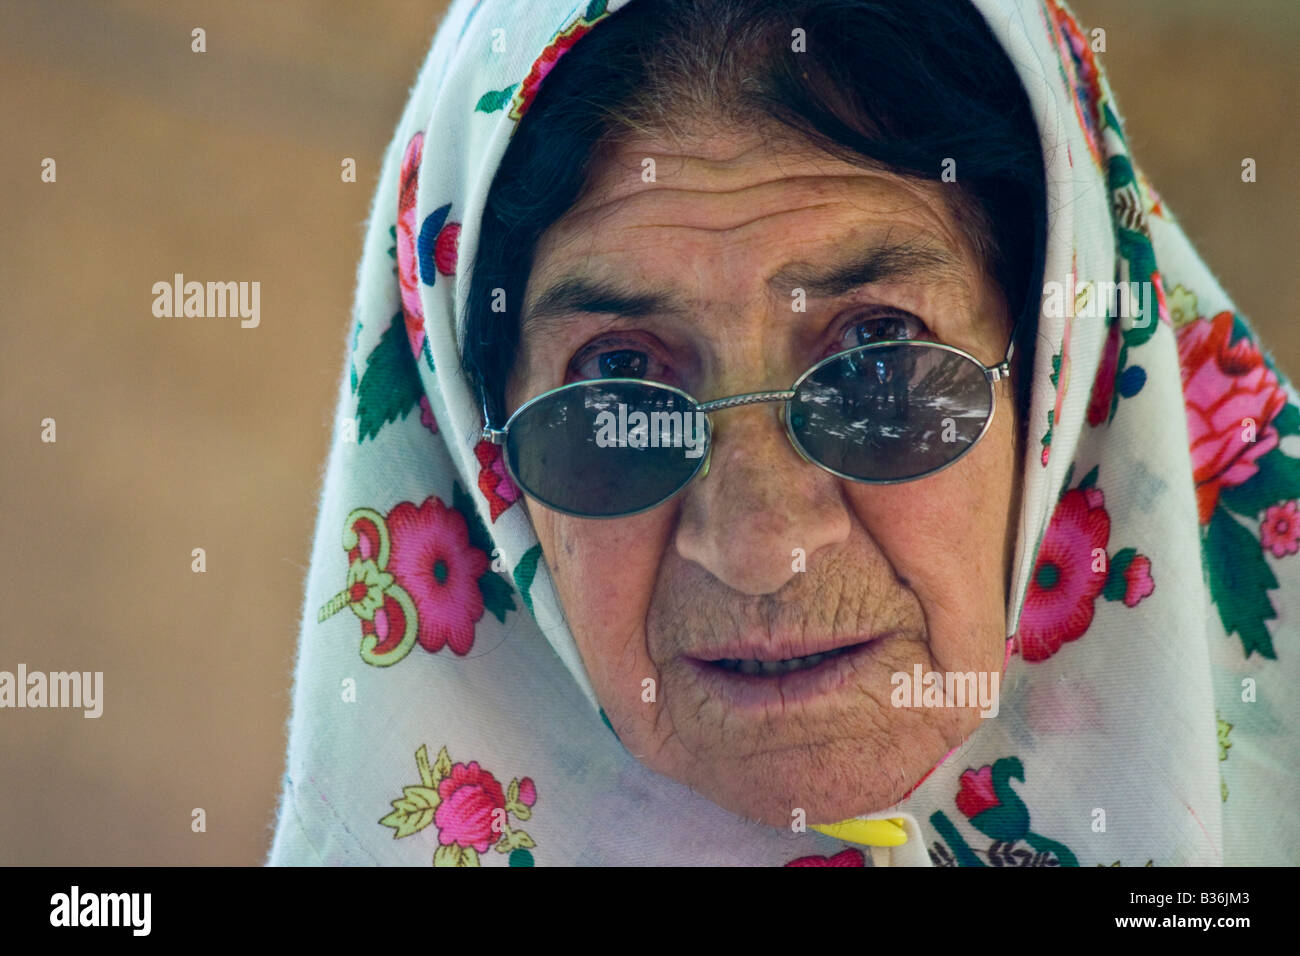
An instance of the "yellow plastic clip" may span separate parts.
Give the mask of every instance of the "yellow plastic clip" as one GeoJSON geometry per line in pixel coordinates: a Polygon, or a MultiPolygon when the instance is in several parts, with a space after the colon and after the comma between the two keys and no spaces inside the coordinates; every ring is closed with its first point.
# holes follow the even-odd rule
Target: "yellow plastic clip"
{"type": "Polygon", "coordinates": [[[862,845],[886,847],[900,846],[907,842],[907,836],[902,818],[868,820],[852,819],[835,824],[811,825],[812,829],[831,837],[862,845]]]}

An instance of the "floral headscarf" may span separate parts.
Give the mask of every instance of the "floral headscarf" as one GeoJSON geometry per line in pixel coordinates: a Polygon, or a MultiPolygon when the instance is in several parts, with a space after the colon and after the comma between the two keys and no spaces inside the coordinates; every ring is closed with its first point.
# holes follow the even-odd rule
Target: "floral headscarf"
{"type": "Polygon", "coordinates": [[[361,262],[352,330],[306,591],[282,801],[269,862],[277,864],[558,865],[570,864],[949,865],[1170,865],[1300,861],[1295,624],[1300,614],[1300,405],[1130,155],[1124,129],[1090,37],[1056,0],[973,0],[1020,73],[1042,135],[1049,198],[1046,279],[1064,290],[1055,305],[1046,293],[1038,340],[1000,712],[941,762],[896,806],[871,817],[899,822],[905,841],[862,838],[860,829],[797,832],[749,823],[641,764],[622,747],[600,707],[564,618],[539,544],[497,447],[479,440],[482,415],[460,368],[458,347],[485,196],[512,133],[557,59],[628,0],[537,0],[522,9],[499,0],[457,0],[445,17],[384,161],[361,262]],[[1155,302],[1139,321],[1098,317],[1097,283],[1150,282],[1155,302]],[[494,30],[509,23],[509,45],[495,53],[494,30]]]}

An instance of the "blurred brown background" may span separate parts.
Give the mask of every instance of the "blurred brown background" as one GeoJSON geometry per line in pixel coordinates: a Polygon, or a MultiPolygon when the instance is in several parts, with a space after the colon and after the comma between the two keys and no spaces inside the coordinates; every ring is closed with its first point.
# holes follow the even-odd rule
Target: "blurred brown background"
{"type": "MultiPolygon", "coordinates": [[[[380,161],[443,10],[440,0],[366,2],[136,0],[2,3],[0,7],[0,298],[4,335],[0,356],[0,518],[3,522],[0,669],[104,671],[105,710],[97,721],[68,710],[0,710],[0,864],[260,864],[269,845],[280,781],[302,592],[363,230],[380,161]],[[242,330],[237,319],[160,320],[152,315],[152,284],[179,272],[199,281],[261,281],[261,326],[242,330]],[[57,159],[57,184],[40,182],[41,160],[57,159]],[[340,161],[356,158],[358,182],[340,182],[340,161]],[[40,421],[57,419],[57,443],[40,442],[40,421]],[[191,53],[191,29],[207,30],[207,53],[191,53]],[[206,548],[207,573],[191,572],[191,549],[206,548]],[[206,810],[207,833],[190,832],[194,807],[206,810]]],[[[1300,132],[1295,105],[1300,85],[1300,8],[1290,0],[1074,0],[1083,25],[1107,29],[1107,67],[1136,156],[1213,269],[1290,374],[1300,373],[1300,332],[1294,323],[1300,286],[1300,132]],[[1243,156],[1258,160],[1258,183],[1239,180],[1243,156]]]]}

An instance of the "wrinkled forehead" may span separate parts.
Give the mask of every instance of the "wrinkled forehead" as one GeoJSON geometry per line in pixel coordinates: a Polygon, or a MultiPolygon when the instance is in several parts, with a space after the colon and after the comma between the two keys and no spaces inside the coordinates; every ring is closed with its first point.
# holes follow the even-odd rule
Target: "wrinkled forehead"
{"type": "Polygon", "coordinates": [[[597,153],[584,189],[569,209],[543,234],[537,246],[528,283],[526,314],[555,274],[579,265],[588,273],[619,263],[620,271],[644,272],[655,262],[670,261],[685,270],[714,266],[739,287],[756,280],[789,289],[815,280],[805,261],[811,255],[829,264],[849,253],[874,248],[895,267],[926,265],[935,278],[968,279],[986,265],[985,251],[991,237],[963,191],[954,184],[905,177],[868,162],[852,163],[829,155],[794,135],[772,136],[770,132],[710,126],[705,134],[643,135],[608,145],[597,153]]]}

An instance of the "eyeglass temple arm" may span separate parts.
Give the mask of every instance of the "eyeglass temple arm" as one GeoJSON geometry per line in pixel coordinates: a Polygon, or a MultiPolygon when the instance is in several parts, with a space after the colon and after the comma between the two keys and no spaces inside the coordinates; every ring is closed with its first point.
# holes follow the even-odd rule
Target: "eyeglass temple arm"
{"type": "Polygon", "coordinates": [[[1015,351],[1015,345],[1018,331],[1022,321],[1022,315],[1018,315],[1013,323],[1007,350],[1001,363],[991,368],[985,368],[986,376],[991,383],[995,383],[1010,376],[1011,372],[1011,364],[1015,351]]]}
{"type": "Polygon", "coordinates": [[[493,445],[504,445],[506,433],[505,429],[493,427],[486,395],[482,398],[482,408],[484,425],[480,435],[481,439],[486,441],[493,445]]]}

